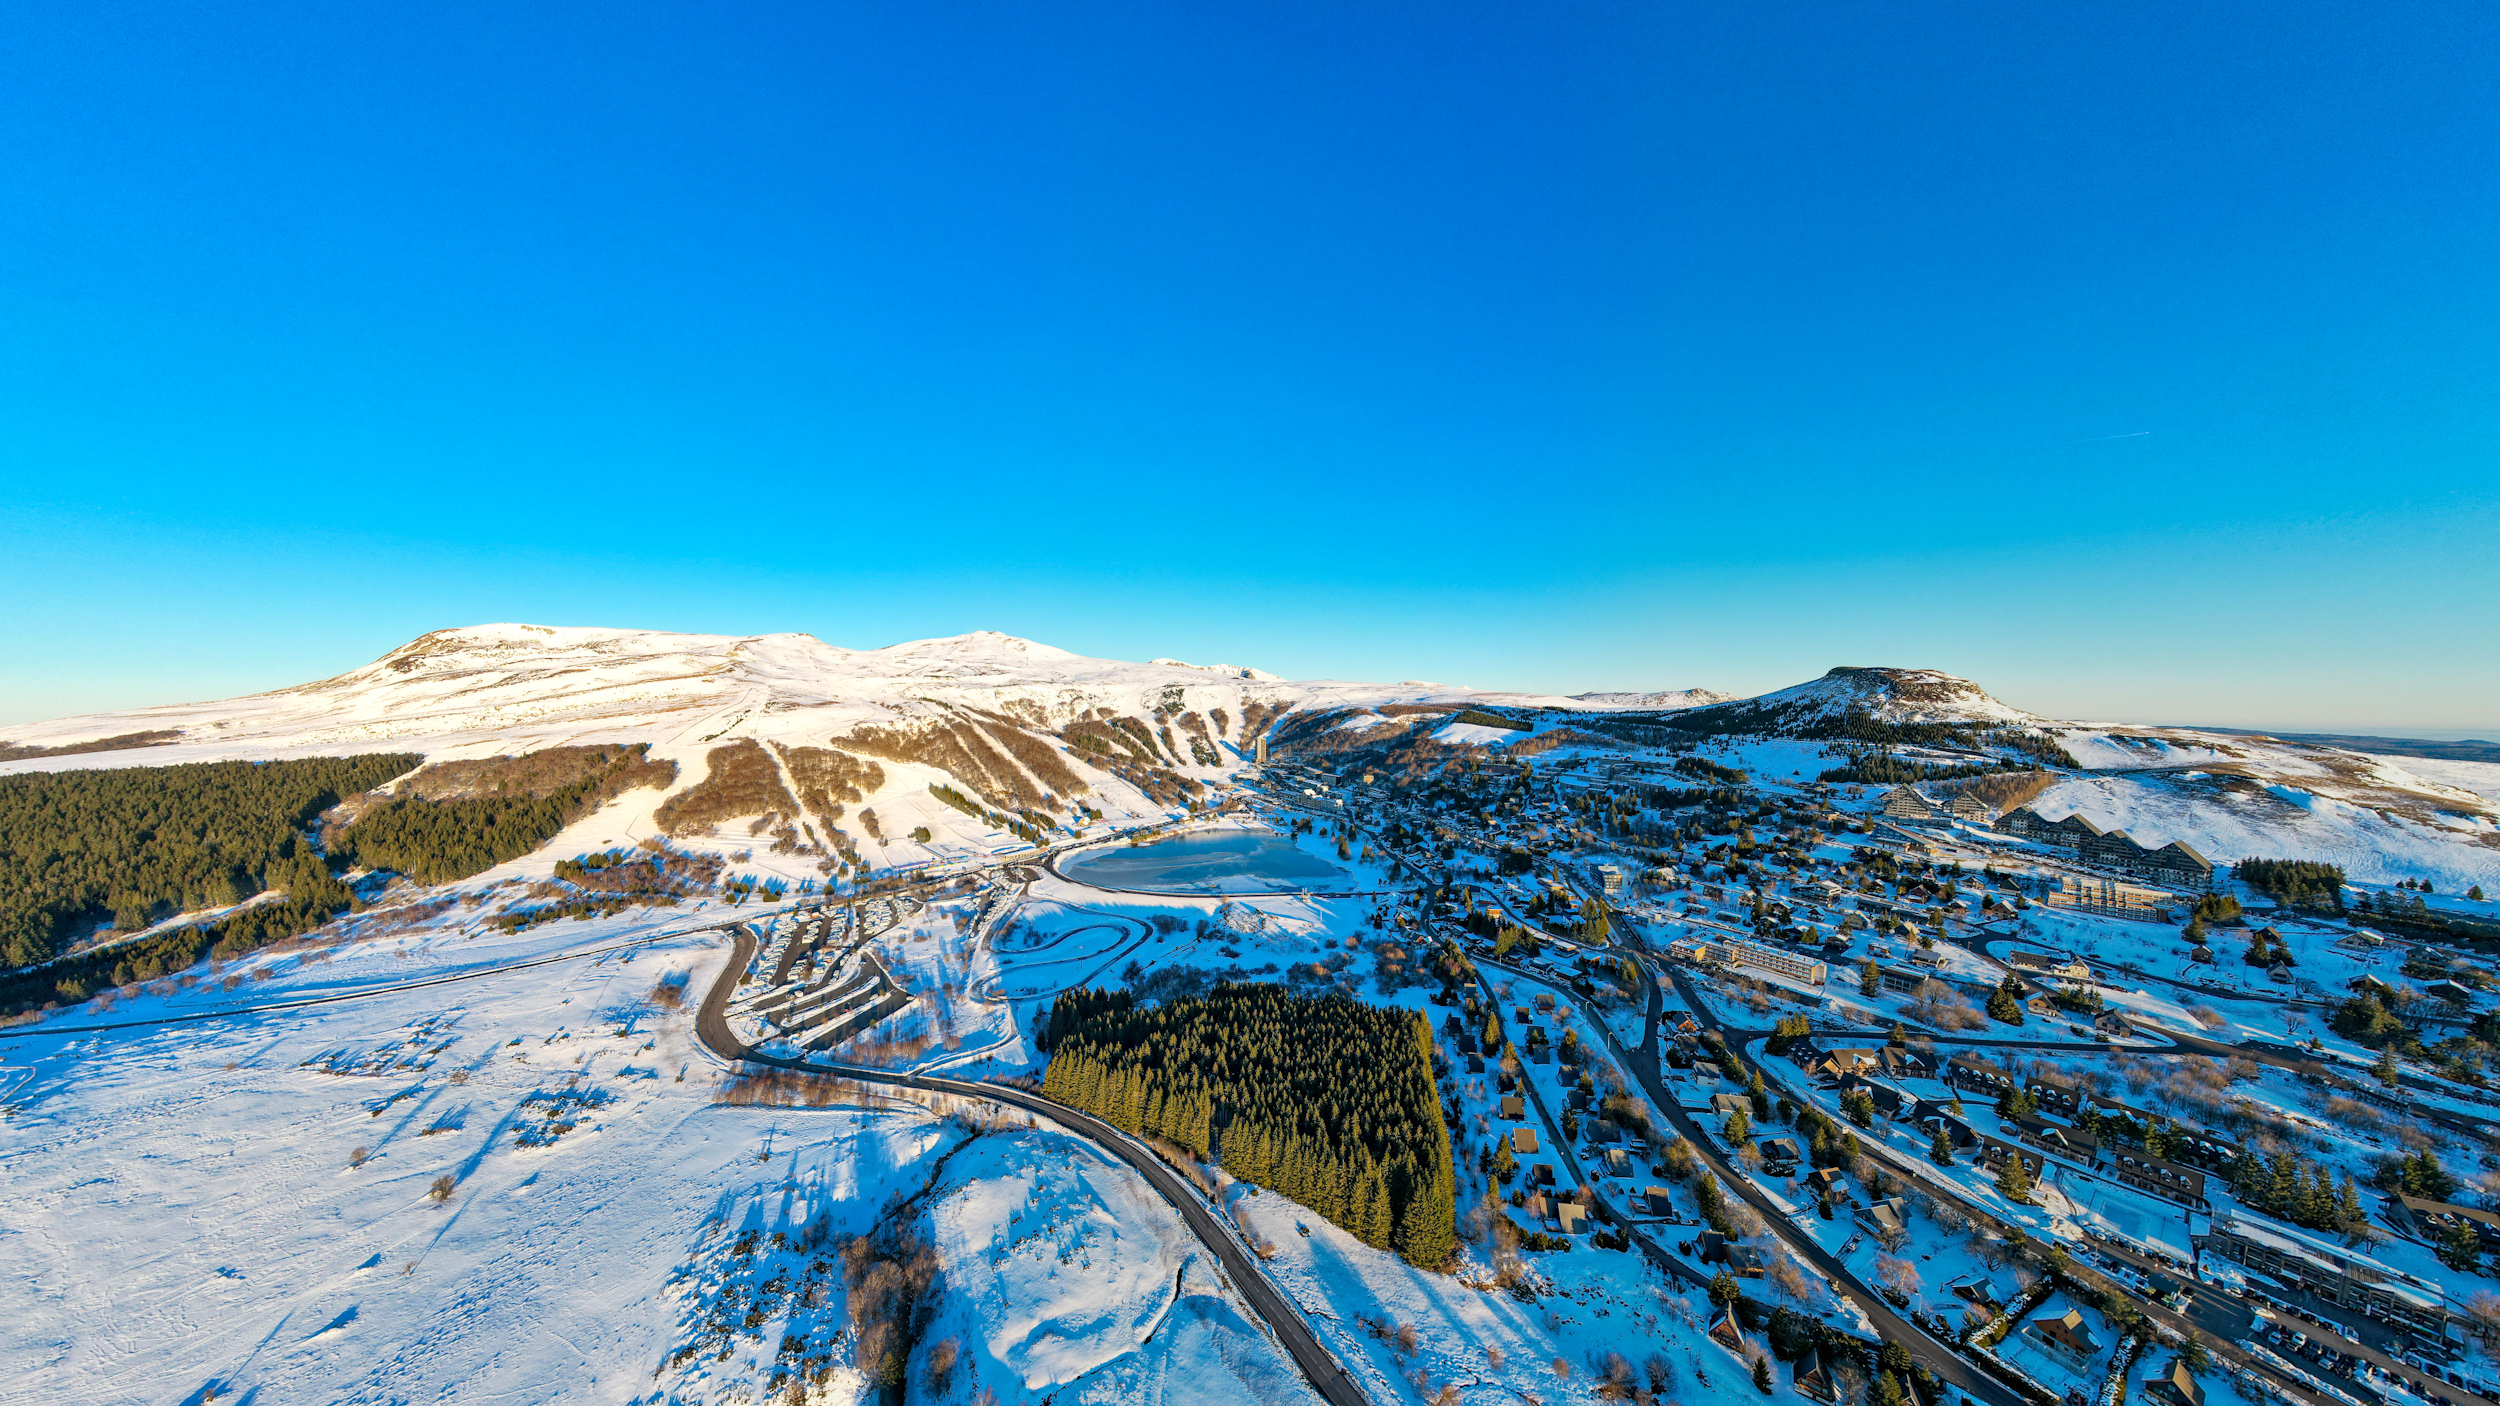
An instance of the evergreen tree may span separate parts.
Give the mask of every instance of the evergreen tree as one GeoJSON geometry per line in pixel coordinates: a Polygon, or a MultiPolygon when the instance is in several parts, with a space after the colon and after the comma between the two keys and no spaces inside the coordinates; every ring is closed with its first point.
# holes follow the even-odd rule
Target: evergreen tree
{"type": "Polygon", "coordinates": [[[1386,1188],[1380,1170],[1375,1166],[1366,1166],[1359,1182],[1359,1192],[1352,1229],[1358,1238],[1377,1249],[1389,1249],[1391,1217],[1386,1188]]]}
{"type": "Polygon", "coordinates": [[[1871,1406],[1905,1406],[1904,1391],[1899,1381],[1891,1371],[1881,1371],[1869,1396],[1871,1406]]]}
{"type": "Polygon", "coordinates": [[[2338,1215],[2339,1228],[2347,1234],[2367,1233],[2370,1227],[2353,1178],[2348,1171],[2342,1177],[2339,1196],[2338,1215]]]}
{"type": "Polygon", "coordinates": [[[2480,1264],[2480,1238],[2474,1223],[2460,1216],[2454,1225],[2440,1235],[2435,1248],[2440,1259],[2451,1268],[2463,1272],[2473,1272],[2480,1264]]]}
{"type": "Polygon", "coordinates": [[[1954,1164],[1952,1145],[1944,1127],[1940,1124],[1932,1140],[1929,1155],[1932,1164],[1941,1167],[1948,1167],[1954,1164]]]}
{"type": "Polygon", "coordinates": [[[2019,1153],[2009,1153],[1998,1175],[1997,1186],[2007,1201],[2013,1204],[2028,1204],[2032,1185],[2032,1180],[2019,1153]]]}
{"type": "Polygon", "coordinates": [[[1881,995],[1881,981],[1878,967],[1871,958],[1863,962],[1860,969],[1860,988],[1862,996],[1875,997],[1881,995]]]}
{"type": "Polygon", "coordinates": [[[1751,1373],[1753,1383],[1757,1390],[1766,1396],[1774,1393],[1774,1382],[1768,1357],[1759,1355],[1754,1358],[1751,1373]]]}

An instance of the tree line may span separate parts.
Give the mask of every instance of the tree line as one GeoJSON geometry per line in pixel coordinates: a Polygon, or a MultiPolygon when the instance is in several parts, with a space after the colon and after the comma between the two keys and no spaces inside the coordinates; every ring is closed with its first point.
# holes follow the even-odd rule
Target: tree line
{"type": "Polygon", "coordinates": [[[2346,875],[2340,867],[2320,862],[2249,857],[2238,862],[2233,869],[2233,877],[2271,896],[2284,906],[2328,908],[2341,913],[2345,904],[2342,896],[2346,875]]]}
{"type": "Polygon", "coordinates": [[[1137,1135],[1163,1137],[1248,1183],[1275,1189],[1371,1244],[1433,1269],[1454,1255],[1456,1178],[1432,1067],[1430,1025],[1417,1013],[1368,1006],[1337,995],[1301,998],[1271,984],[1224,983],[1205,994],[1141,1008],[1129,992],[1078,990],[1057,997],[1045,1027],[1050,1056],[1043,1092],[1137,1135]]]}
{"type": "Polygon", "coordinates": [[[178,912],[238,904],[303,872],[294,864],[302,833],[343,797],[378,786],[423,760],[412,753],[36,773],[0,778],[0,956],[15,968],[47,961],[105,921],[133,931],[178,912]]]}
{"type": "Polygon", "coordinates": [[[360,816],[331,839],[331,854],[348,863],[400,873],[430,885],[463,879],[538,849],[569,824],[632,785],[665,785],[676,777],[673,764],[648,762],[647,743],[608,748],[552,749],[491,763],[473,779],[463,775],[460,789],[484,791],[433,798],[425,794],[427,773],[419,773],[399,795],[360,816]],[[496,763],[526,779],[522,784],[498,783],[496,763]]]}

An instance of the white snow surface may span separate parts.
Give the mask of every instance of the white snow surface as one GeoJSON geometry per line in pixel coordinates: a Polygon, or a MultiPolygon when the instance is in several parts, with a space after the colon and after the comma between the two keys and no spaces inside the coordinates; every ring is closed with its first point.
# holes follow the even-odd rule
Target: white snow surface
{"type": "Polygon", "coordinates": [[[1595,692],[1570,695],[1571,702],[1597,709],[1657,711],[1679,710],[1735,700],[1739,696],[1704,688],[1690,688],[1681,690],[1654,692],[1595,692]]]}
{"type": "MultiPolygon", "coordinates": [[[[213,1383],[223,1398],[276,1401],[751,1402],[786,1333],[831,1345],[847,1320],[839,1275],[813,1310],[790,1292],[811,1258],[795,1240],[812,1225],[827,1239],[873,1229],[890,1198],[924,1192],[945,1288],[922,1348],[953,1337],[965,1348],[955,1391],[1009,1399],[1310,1401],[1314,1395],[1170,1208],[1120,1163],[1056,1130],[1011,1127],[978,1137],[917,1107],[772,1108],[716,1105],[720,1071],[694,1041],[686,1017],[647,1002],[664,977],[704,990],[724,950],[716,933],[671,938],[641,915],[611,924],[563,924],[494,943],[441,932],[299,954],[258,954],[233,967],[240,989],[204,986],[63,1018],[78,1024],[376,988],[498,960],[651,939],[647,945],[459,983],[291,1011],[99,1033],[36,1033],[0,1044],[7,1187],[0,1195],[0,1273],[11,1331],[0,1337],[0,1379],[63,1403],[195,1400],[213,1383]],[[730,1285],[768,1320],[678,1365],[661,1364],[698,1338],[730,1285]],[[570,1130],[528,1146],[563,1108],[570,1130]],[[457,1180],[447,1201],[429,1193],[443,1175],[457,1180]]],[[[810,1401],[873,1400],[869,1385],[836,1347],[831,1376],[810,1401]]]]}

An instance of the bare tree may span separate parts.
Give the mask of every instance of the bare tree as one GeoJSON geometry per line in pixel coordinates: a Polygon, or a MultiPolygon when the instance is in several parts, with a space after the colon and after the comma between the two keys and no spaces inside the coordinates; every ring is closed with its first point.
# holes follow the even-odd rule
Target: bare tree
{"type": "Polygon", "coordinates": [[[1877,1256],[1875,1268],[1880,1283],[1896,1295],[1906,1298],[1919,1292],[1922,1286],[1915,1264],[1909,1260],[1892,1254],[1877,1256]]]}

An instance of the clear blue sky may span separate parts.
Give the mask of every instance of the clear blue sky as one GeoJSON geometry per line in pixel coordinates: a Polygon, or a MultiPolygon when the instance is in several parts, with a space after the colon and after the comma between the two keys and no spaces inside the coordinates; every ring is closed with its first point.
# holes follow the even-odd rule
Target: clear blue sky
{"type": "Polygon", "coordinates": [[[16,5],[0,21],[0,721],[261,690],[349,668],[428,628],[496,620],[813,634],[854,647],[994,627],[1099,656],[1225,659],[1282,672],[1554,689],[1775,688],[1841,663],[1940,666],[2052,714],[2500,736],[2500,103],[2500,12],[2485,4],[887,5],[16,5]]]}

